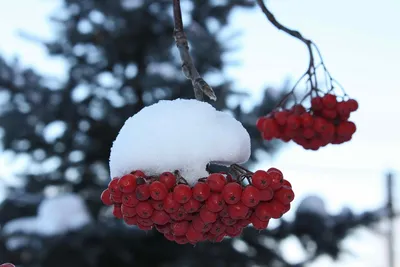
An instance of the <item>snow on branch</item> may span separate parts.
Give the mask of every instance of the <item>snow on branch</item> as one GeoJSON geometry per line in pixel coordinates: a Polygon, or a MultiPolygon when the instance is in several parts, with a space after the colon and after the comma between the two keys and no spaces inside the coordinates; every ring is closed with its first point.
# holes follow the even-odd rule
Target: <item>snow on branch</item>
{"type": "Polygon", "coordinates": [[[203,93],[211,99],[215,101],[217,99],[215,94],[213,90],[209,84],[201,77],[193,63],[192,57],[189,52],[189,47],[187,38],[183,28],[182,13],[181,14],[180,0],[173,0],[174,27],[174,37],[176,45],[179,51],[182,63],[182,70],[186,78],[190,79],[192,83],[194,89],[195,99],[202,101],[203,99],[203,93]]]}

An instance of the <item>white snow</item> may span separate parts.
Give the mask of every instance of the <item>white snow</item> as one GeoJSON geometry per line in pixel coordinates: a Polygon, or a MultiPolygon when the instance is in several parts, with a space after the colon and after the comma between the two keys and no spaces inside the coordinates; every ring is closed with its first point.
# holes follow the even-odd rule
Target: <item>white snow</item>
{"type": "Polygon", "coordinates": [[[144,108],[125,122],[111,148],[110,161],[111,178],[120,177],[134,170],[140,169],[149,175],[156,175],[166,171],[179,170],[183,177],[192,185],[200,178],[208,176],[206,165],[211,162],[222,165],[230,165],[234,163],[244,163],[249,159],[251,150],[250,137],[244,126],[231,115],[217,110],[208,103],[195,100],[176,99],[171,101],[165,100],[144,108]]]}
{"type": "Polygon", "coordinates": [[[16,232],[33,233],[45,235],[53,235],[62,234],[68,231],[78,229],[90,223],[92,221],[84,201],[79,195],[69,193],[46,199],[42,201],[38,208],[38,214],[34,217],[24,217],[12,220],[5,224],[2,230],[3,234],[11,234],[16,232]]]}
{"type": "Polygon", "coordinates": [[[317,214],[323,216],[328,216],[328,214],[324,200],[318,196],[310,195],[312,196],[306,196],[300,203],[298,207],[296,212],[299,213],[312,213],[317,214]]]}

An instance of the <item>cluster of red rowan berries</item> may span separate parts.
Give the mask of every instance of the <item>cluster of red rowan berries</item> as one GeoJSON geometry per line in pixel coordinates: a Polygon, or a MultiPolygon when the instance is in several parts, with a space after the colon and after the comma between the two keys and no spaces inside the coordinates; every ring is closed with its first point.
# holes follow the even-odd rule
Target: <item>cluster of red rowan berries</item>
{"type": "Polygon", "coordinates": [[[175,174],[170,172],[165,172],[158,176],[147,177],[142,171],[137,170],[120,178],[113,178],[100,197],[104,205],[113,205],[113,214],[116,218],[123,219],[127,225],[134,225],[143,230],[150,230],[154,227],[168,239],[179,244],[195,243],[203,241],[221,242],[225,236],[234,237],[240,235],[244,227],[252,224],[254,228],[261,230],[267,228],[270,218],[279,218],[290,209],[290,204],[295,197],[290,183],[284,179],[281,171],[275,168],[271,168],[267,171],[259,170],[253,173],[249,172],[240,179],[233,179],[230,174],[220,173],[214,173],[205,178],[199,179],[197,183],[191,187],[175,174]],[[245,178],[252,183],[246,185],[242,183],[245,178]]]}
{"type": "Polygon", "coordinates": [[[287,142],[292,140],[306,149],[317,150],[321,147],[331,144],[340,144],[351,140],[352,136],[356,130],[356,126],[353,122],[349,121],[350,114],[358,109],[358,103],[355,99],[350,99],[346,101],[338,101],[336,96],[332,94],[327,94],[322,97],[315,97],[311,98],[311,108],[307,110],[304,106],[299,104],[295,105],[290,109],[276,110],[264,117],[259,118],[257,122],[257,128],[262,134],[264,140],[271,140],[275,138],[280,139],[287,142]]]}

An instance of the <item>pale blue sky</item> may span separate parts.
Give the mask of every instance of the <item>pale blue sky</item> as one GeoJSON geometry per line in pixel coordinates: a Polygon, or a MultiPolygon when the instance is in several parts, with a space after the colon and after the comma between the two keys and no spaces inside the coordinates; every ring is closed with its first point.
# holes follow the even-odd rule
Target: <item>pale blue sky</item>
{"type": "MultiPolygon", "coordinates": [[[[359,210],[382,206],[384,199],[384,174],[387,169],[400,170],[400,161],[396,152],[400,150],[399,106],[400,92],[398,78],[400,55],[400,0],[351,0],[322,1],[312,0],[275,0],[267,1],[271,9],[282,23],[299,30],[307,37],[315,41],[323,54],[325,62],[332,75],[345,87],[349,95],[357,99],[361,107],[352,117],[359,129],[351,142],[340,146],[330,146],[315,152],[306,151],[295,145],[289,145],[276,157],[260,165],[265,168],[272,164],[282,169],[292,182],[299,200],[308,193],[318,193],[326,198],[329,211],[339,211],[344,204],[359,210]]],[[[261,12],[253,10],[235,12],[231,19],[236,28],[242,30],[243,34],[239,42],[241,50],[229,56],[242,62],[240,66],[228,68],[227,72],[236,82],[237,88],[249,88],[253,90],[256,99],[264,85],[280,85],[288,75],[294,79],[301,76],[308,64],[308,55],[303,43],[277,30],[269,23],[261,12]]],[[[44,73],[60,75],[64,72],[60,60],[48,59],[42,48],[20,39],[15,33],[15,29],[24,29],[44,37],[52,37],[52,30],[46,19],[46,15],[57,6],[57,2],[33,0],[29,1],[16,0],[12,1],[0,0],[0,17],[3,21],[0,25],[0,53],[8,55],[20,55],[23,63],[35,67],[44,73]]],[[[361,259],[347,260],[339,266],[384,266],[384,244],[382,239],[364,233],[360,240],[349,240],[348,245],[360,254],[361,259]],[[379,249],[371,245],[360,246],[361,243],[381,244],[379,249]]],[[[294,259],[302,256],[296,254],[297,249],[290,249],[295,243],[289,242],[284,246],[294,259]]],[[[0,160],[0,171],[9,163],[0,160]]],[[[396,193],[400,192],[400,181],[398,177],[396,193]]],[[[323,266],[331,266],[324,261],[323,266]]]]}

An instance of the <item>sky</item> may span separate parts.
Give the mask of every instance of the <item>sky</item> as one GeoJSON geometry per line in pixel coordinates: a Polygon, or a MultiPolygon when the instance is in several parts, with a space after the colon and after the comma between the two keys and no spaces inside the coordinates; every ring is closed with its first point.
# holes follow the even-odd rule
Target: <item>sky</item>
{"type": "MultiPolygon", "coordinates": [[[[272,0],[267,3],[280,22],[291,28],[299,30],[304,36],[313,40],[321,50],[326,65],[331,73],[345,88],[348,94],[359,101],[361,107],[351,118],[357,125],[357,131],[351,142],[338,146],[329,146],[321,149],[317,152],[307,151],[294,144],[289,144],[273,158],[269,158],[259,164],[258,168],[278,167],[292,183],[299,200],[309,193],[321,195],[326,201],[327,209],[332,212],[339,212],[343,206],[348,206],[358,212],[368,209],[373,209],[383,206],[385,199],[385,175],[389,170],[395,173],[396,195],[400,193],[400,161],[396,154],[400,149],[400,128],[398,124],[400,113],[398,106],[400,95],[399,84],[397,80],[400,60],[400,33],[398,29],[400,22],[400,2],[396,0],[382,0],[378,2],[370,0],[335,1],[299,0],[272,0]]],[[[240,65],[227,68],[226,72],[235,82],[237,89],[247,88],[254,94],[252,100],[256,100],[265,86],[271,85],[280,86],[287,77],[291,78],[292,83],[305,72],[308,62],[308,53],[303,43],[272,27],[260,10],[253,9],[236,11],[230,19],[234,28],[243,33],[235,44],[241,48],[234,53],[227,55],[227,60],[240,61],[240,65]]],[[[20,29],[44,38],[50,38],[53,32],[46,16],[58,5],[57,1],[41,0],[24,1],[20,0],[8,1],[0,0],[0,17],[5,23],[0,23],[0,54],[20,56],[21,62],[28,66],[33,66],[42,73],[62,76],[64,68],[61,60],[48,58],[43,48],[20,38],[15,30],[20,29]]],[[[386,266],[384,239],[371,234],[367,231],[360,231],[356,238],[352,238],[345,244],[359,257],[355,258],[348,257],[341,262],[340,266],[386,266]]],[[[294,260],[302,258],[293,240],[284,243],[283,249],[294,260]]],[[[321,259],[312,266],[339,266],[326,259],[321,259]]],[[[0,158],[0,170],[10,163],[0,158]]],[[[400,223],[397,223],[398,235],[400,232],[400,223]]],[[[396,254],[400,254],[399,245],[396,254]]],[[[396,266],[400,267],[400,258],[396,266]]]]}

